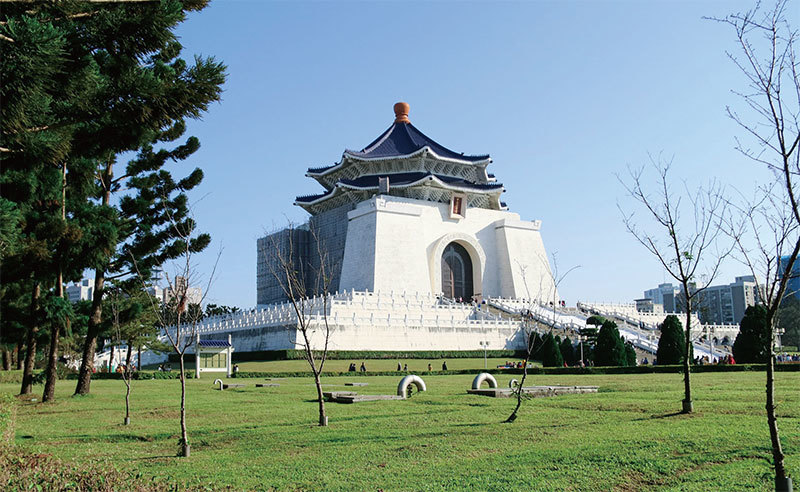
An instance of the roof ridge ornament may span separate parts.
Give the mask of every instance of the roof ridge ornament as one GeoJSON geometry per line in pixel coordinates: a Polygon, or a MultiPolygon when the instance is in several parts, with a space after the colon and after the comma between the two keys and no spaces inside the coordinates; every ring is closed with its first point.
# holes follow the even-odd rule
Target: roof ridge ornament
{"type": "Polygon", "coordinates": [[[408,116],[410,108],[410,104],[403,102],[397,102],[393,107],[395,115],[395,123],[410,123],[408,116]]]}

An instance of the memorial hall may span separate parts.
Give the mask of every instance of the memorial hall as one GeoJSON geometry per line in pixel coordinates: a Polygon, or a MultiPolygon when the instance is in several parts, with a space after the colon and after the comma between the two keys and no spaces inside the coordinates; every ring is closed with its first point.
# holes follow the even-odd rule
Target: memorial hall
{"type": "Polygon", "coordinates": [[[489,155],[467,155],[448,149],[421,132],[409,119],[409,105],[401,102],[394,105],[395,116],[391,126],[361,150],[345,150],[340,160],[329,166],[310,168],[305,173],[322,187],[321,193],[296,197],[295,204],[311,214],[307,224],[277,232],[257,241],[257,305],[262,306],[285,301],[286,297],[274,274],[275,250],[292,243],[296,262],[309,266],[302,271],[311,276],[318,268],[319,250],[325,250],[333,275],[329,291],[400,292],[439,296],[460,302],[496,297],[553,300],[554,286],[541,233],[541,220],[524,220],[501,199],[505,188],[489,170],[492,160],[489,155]]]}
{"type": "Polygon", "coordinates": [[[524,350],[527,335],[518,315],[523,311],[551,318],[556,314],[544,307],[557,305],[559,300],[542,238],[540,220],[524,220],[501,199],[505,188],[489,170],[492,160],[488,154],[469,155],[448,149],[420,131],[409,119],[409,104],[395,103],[392,125],[361,150],[345,150],[339,160],[328,166],[308,168],[305,175],[315,181],[319,193],[296,197],[295,204],[309,213],[308,222],[271,233],[257,240],[257,307],[252,310],[204,319],[197,328],[200,339],[229,339],[237,354],[303,348],[297,313],[286,294],[283,258],[291,257],[290,268],[308,286],[321,286],[319,272],[324,261],[328,289],[308,289],[302,310],[310,328],[310,343],[315,350],[325,346],[324,325],[331,328],[328,349],[337,351],[524,350]]]}

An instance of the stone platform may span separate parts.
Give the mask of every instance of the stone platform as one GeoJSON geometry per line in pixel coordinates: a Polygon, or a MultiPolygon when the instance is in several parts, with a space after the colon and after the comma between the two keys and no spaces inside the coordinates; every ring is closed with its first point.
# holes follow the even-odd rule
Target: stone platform
{"type": "Polygon", "coordinates": [[[340,391],[336,392],[324,392],[323,394],[326,399],[331,402],[342,403],[356,403],[369,401],[392,400],[403,400],[403,397],[395,395],[360,395],[354,392],[340,391]]]}
{"type": "MultiPolygon", "coordinates": [[[[595,386],[532,386],[523,388],[523,394],[533,397],[547,397],[574,394],[597,393],[599,387],[595,386]]],[[[474,394],[493,397],[506,398],[514,396],[514,390],[507,388],[482,388],[480,389],[467,389],[468,394],[474,394]]]]}

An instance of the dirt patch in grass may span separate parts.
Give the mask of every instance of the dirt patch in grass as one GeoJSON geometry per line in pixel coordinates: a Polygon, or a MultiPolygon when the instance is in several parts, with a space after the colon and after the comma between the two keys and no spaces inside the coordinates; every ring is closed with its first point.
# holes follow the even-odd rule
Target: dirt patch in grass
{"type": "Polygon", "coordinates": [[[629,472],[624,475],[624,481],[622,484],[616,485],[611,489],[615,492],[637,492],[643,490],[648,490],[656,486],[662,485],[665,483],[661,480],[647,479],[645,475],[639,472],[629,472]]]}

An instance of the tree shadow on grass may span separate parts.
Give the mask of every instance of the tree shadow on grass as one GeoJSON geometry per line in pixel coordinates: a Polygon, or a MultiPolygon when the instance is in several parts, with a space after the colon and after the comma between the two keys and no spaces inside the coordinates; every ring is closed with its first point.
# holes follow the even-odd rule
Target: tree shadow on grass
{"type": "Polygon", "coordinates": [[[147,456],[135,458],[130,458],[130,461],[136,461],[157,460],[162,460],[166,458],[174,458],[178,457],[174,454],[167,454],[163,455],[147,456]]]}
{"type": "Polygon", "coordinates": [[[679,412],[675,412],[663,414],[652,415],[648,417],[644,417],[636,419],[633,419],[633,421],[641,421],[659,419],[663,419],[680,416],[687,415],[682,412],[678,411],[679,412]]]}

